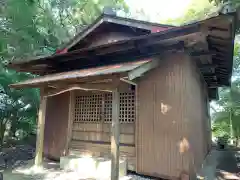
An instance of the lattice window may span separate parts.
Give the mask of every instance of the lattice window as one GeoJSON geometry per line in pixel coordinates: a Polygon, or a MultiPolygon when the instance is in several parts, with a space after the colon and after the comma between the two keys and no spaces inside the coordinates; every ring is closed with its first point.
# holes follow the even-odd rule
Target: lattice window
{"type": "MultiPolygon", "coordinates": [[[[105,93],[103,94],[98,94],[83,96],[76,96],[75,111],[75,122],[99,122],[101,121],[106,123],[110,123],[112,120],[112,94],[110,93],[105,93]]],[[[121,92],[120,95],[120,123],[131,123],[135,121],[135,93],[133,92],[121,92]]]]}
{"type": "Polygon", "coordinates": [[[129,123],[134,122],[135,118],[135,93],[133,92],[123,92],[125,93],[120,93],[120,122],[125,123],[129,123]]]}
{"type": "Polygon", "coordinates": [[[112,95],[111,93],[107,93],[106,95],[105,93],[104,99],[105,97],[104,102],[104,122],[111,122],[112,120],[112,95]]]}
{"type": "Polygon", "coordinates": [[[76,95],[75,108],[75,120],[76,122],[80,121],[95,122],[100,121],[101,119],[101,113],[102,99],[102,95],[100,94],[93,94],[95,95],[77,96],[76,95]]]}

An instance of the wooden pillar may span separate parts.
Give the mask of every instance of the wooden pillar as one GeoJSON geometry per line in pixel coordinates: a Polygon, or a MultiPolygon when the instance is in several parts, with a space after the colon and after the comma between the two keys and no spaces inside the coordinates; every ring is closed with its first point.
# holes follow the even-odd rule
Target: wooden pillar
{"type": "Polygon", "coordinates": [[[111,145],[111,180],[118,180],[119,178],[119,140],[120,132],[119,123],[120,105],[119,89],[117,88],[113,90],[112,95],[112,126],[111,145]]]}
{"type": "Polygon", "coordinates": [[[35,166],[39,166],[38,167],[42,165],[43,155],[43,151],[44,135],[45,119],[46,109],[47,97],[44,97],[42,93],[41,92],[40,103],[38,115],[38,123],[37,132],[36,149],[35,162],[35,166]]]}
{"type": "Polygon", "coordinates": [[[68,120],[68,124],[67,137],[66,137],[67,139],[65,149],[63,153],[64,157],[65,156],[69,155],[69,146],[72,136],[72,130],[74,118],[75,108],[75,91],[69,91],[70,95],[69,100],[69,105],[68,120]]]}

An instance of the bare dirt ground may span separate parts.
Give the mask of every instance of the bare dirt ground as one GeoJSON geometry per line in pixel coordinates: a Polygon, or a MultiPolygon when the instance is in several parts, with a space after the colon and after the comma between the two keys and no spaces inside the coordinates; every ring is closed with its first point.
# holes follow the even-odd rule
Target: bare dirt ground
{"type": "Polygon", "coordinates": [[[217,170],[215,174],[216,178],[220,180],[225,179],[235,179],[240,180],[240,151],[237,151],[227,150],[225,151],[220,151],[219,163],[216,168],[217,170]]]}
{"type": "Polygon", "coordinates": [[[240,151],[236,150],[226,149],[228,150],[216,150],[214,149],[209,153],[204,162],[201,169],[199,170],[198,175],[198,179],[215,180],[240,180],[240,151]]]}
{"type": "MultiPolygon", "coordinates": [[[[35,169],[33,165],[33,160],[29,160],[27,165],[23,165],[13,170],[7,170],[3,172],[3,179],[6,180],[93,180],[88,178],[87,178],[76,172],[68,172],[60,169],[59,167],[59,163],[52,162],[47,160],[45,160],[43,169],[35,169]]],[[[145,177],[138,175],[134,174],[130,174],[126,176],[119,179],[122,180],[150,180],[154,178],[145,177]]]]}
{"type": "MultiPolygon", "coordinates": [[[[24,145],[20,145],[13,148],[4,149],[4,151],[0,153],[0,171],[2,172],[4,180],[82,180],[86,178],[75,172],[68,172],[60,169],[58,162],[48,161],[50,160],[45,159],[44,164],[44,168],[40,169],[37,169],[33,167],[34,162],[33,160],[35,152],[34,148],[31,146],[24,145]]],[[[215,180],[240,180],[240,150],[229,150],[212,150],[207,157],[203,164],[202,168],[199,172],[200,177],[202,177],[198,179],[215,180]]],[[[146,177],[135,174],[130,174],[122,179],[123,180],[133,179],[134,180],[145,180],[156,179],[154,178],[146,177]]]]}
{"type": "MultiPolygon", "coordinates": [[[[58,162],[54,162],[46,159],[45,158],[43,168],[40,169],[33,166],[34,162],[35,148],[29,145],[19,145],[9,148],[5,148],[0,154],[0,172],[2,172],[4,180],[80,180],[87,179],[81,175],[76,172],[68,172],[60,169],[60,166],[58,162]]],[[[122,179],[123,180],[133,179],[134,180],[149,180],[154,178],[141,176],[136,174],[130,174],[122,179]]]]}

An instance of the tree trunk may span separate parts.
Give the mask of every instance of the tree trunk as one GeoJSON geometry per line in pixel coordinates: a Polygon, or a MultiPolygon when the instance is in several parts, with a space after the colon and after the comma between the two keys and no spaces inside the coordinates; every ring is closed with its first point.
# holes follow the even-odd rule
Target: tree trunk
{"type": "Polygon", "coordinates": [[[240,147],[240,137],[236,137],[236,147],[240,147]]]}
{"type": "Polygon", "coordinates": [[[6,127],[4,123],[2,122],[1,121],[0,128],[0,148],[2,148],[3,143],[4,139],[4,135],[6,127]]]}

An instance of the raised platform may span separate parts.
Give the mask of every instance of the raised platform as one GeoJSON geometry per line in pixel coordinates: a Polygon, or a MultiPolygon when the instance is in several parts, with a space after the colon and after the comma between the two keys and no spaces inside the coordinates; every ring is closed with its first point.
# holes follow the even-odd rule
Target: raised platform
{"type": "MultiPolygon", "coordinates": [[[[76,172],[80,174],[86,178],[92,178],[101,180],[105,180],[110,179],[111,175],[111,160],[107,158],[95,157],[80,156],[74,155],[68,155],[70,156],[65,156],[60,158],[60,168],[68,171],[72,171],[76,172]]],[[[123,177],[126,176],[127,172],[127,163],[125,159],[120,159],[119,166],[119,177],[123,177]]]]}
{"type": "MultiPolygon", "coordinates": [[[[80,173],[71,171],[67,171],[62,169],[60,169],[60,164],[57,162],[52,161],[45,159],[44,159],[42,167],[35,167],[34,164],[34,160],[30,160],[25,163],[28,163],[17,168],[12,170],[11,169],[3,171],[3,179],[6,180],[104,180],[107,178],[89,178],[83,177],[85,176],[80,173]]],[[[130,176],[125,176],[118,179],[120,180],[124,180],[137,179],[135,178],[131,178],[134,176],[128,175],[130,176]]]]}

